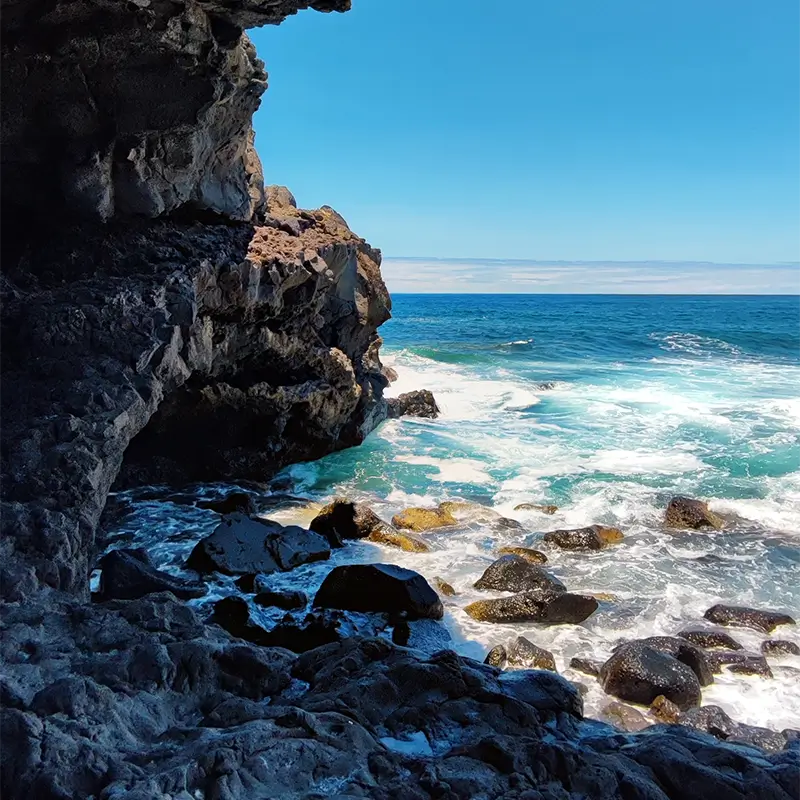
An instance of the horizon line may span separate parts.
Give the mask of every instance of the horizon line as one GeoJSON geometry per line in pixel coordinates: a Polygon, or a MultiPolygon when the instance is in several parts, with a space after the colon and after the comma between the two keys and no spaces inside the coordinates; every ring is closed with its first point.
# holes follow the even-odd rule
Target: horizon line
{"type": "Polygon", "coordinates": [[[414,262],[431,261],[444,263],[473,264],[495,263],[512,265],[517,264],[546,265],[556,266],[561,265],[582,265],[603,264],[626,265],[658,265],[673,266],[688,265],[701,266],[705,265],[714,266],[733,266],[750,267],[759,266],[792,267],[800,268],[800,261],[757,261],[753,262],[737,261],[681,260],[649,259],[628,259],[624,260],[606,259],[552,259],[477,257],[469,257],[403,256],[382,254],[382,261],[410,261],[414,262]]]}

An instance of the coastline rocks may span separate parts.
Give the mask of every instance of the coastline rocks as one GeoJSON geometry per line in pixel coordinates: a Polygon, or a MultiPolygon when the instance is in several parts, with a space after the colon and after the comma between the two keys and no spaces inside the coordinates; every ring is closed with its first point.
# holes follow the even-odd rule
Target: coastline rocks
{"type": "Polygon", "coordinates": [[[386,525],[366,504],[352,502],[343,498],[338,498],[324,507],[309,525],[310,530],[324,536],[332,547],[341,547],[344,539],[360,539],[367,538],[372,532],[386,525]]]}
{"type": "Polygon", "coordinates": [[[230,596],[218,600],[214,605],[213,611],[209,621],[218,625],[234,636],[262,646],[269,646],[270,640],[268,632],[261,626],[252,620],[249,605],[244,599],[236,596],[230,596]]]}
{"type": "Polygon", "coordinates": [[[626,701],[648,706],[658,697],[662,695],[683,710],[699,705],[701,696],[700,682],[692,669],[672,656],[639,643],[631,643],[621,647],[605,662],[600,672],[600,682],[606,692],[626,701]]]}
{"type": "Polygon", "coordinates": [[[597,601],[591,597],[564,592],[554,593],[550,591],[527,591],[508,597],[475,601],[463,610],[476,621],[495,623],[513,623],[534,622],[546,625],[569,624],[578,624],[590,616],[598,607],[597,601]]]}
{"type": "Polygon", "coordinates": [[[296,526],[285,527],[273,521],[251,518],[241,514],[235,514],[225,517],[213,533],[198,542],[187,560],[188,567],[201,573],[216,571],[229,575],[241,575],[253,573],[267,574],[278,571],[286,571],[305,563],[328,559],[330,555],[330,548],[326,540],[317,534],[296,526]]]}
{"type": "Polygon", "coordinates": [[[765,678],[774,678],[774,674],[763,656],[754,656],[726,665],[729,672],[737,674],[757,676],[765,678]]]}
{"type": "Polygon", "coordinates": [[[743,646],[729,635],[723,631],[718,631],[703,629],[687,629],[677,633],[676,636],[686,640],[699,647],[706,649],[714,649],[743,650],[743,646]]]}
{"type": "Polygon", "coordinates": [[[623,539],[623,533],[615,528],[598,525],[594,525],[579,529],[550,531],[544,534],[543,539],[546,543],[568,550],[579,551],[600,550],[611,544],[617,543],[623,539]]]}
{"type": "Polygon", "coordinates": [[[537,550],[530,548],[515,546],[506,546],[498,549],[499,555],[512,555],[517,556],[526,560],[533,564],[545,564],[548,560],[545,554],[537,550]]]}
{"type": "Polygon", "coordinates": [[[620,649],[628,647],[638,648],[647,647],[669,655],[686,665],[694,672],[701,686],[706,686],[713,683],[713,671],[710,654],[706,654],[702,649],[680,638],[661,636],[657,636],[625,643],[615,648],[615,652],[620,649]]]}
{"type": "Polygon", "coordinates": [[[541,505],[529,503],[522,503],[514,506],[514,510],[531,510],[538,511],[545,514],[552,515],[558,511],[558,506],[554,505],[541,505]]]}
{"type": "Polygon", "coordinates": [[[611,702],[604,707],[600,713],[600,719],[626,732],[635,732],[643,730],[651,726],[652,723],[637,709],[619,702],[611,702]]]}
{"type": "Polygon", "coordinates": [[[782,750],[788,741],[785,735],[762,727],[748,725],[736,722],[720,707],[712,705],[691,709],[680,715],[676,723],[707,733],[723,741],[752,745],[774,752],[782,750]]]}
{"type": "Polygon", "coordinates": [[[780,656],[791,655],[800,655],[800,646],[793,642],[785,640],[774,640],[770,639],[762,642],[760,647],[761,651],[764,655],[780,656]]]}
{"type": "Polygon", "coordinates": [[[505,591],[518,593],[532,590],[541,591],[553,594],[567,591],[565,585],[559,580],[540,567],[517,555],[504,555],[492,563],[474,585],[477,590],[484,590],[505,591]]]}
{"type": "Polygon", "coordinates": [[[730,668],[741,665],[743,669],[739,670],[742,674],[763,674],[771,676],[770,669],[764,655],[742,651],[731,651],[715,650],[707,653],[707,660],[714,674],[720,674],[724,667],[730,668]]]}
{"type": "Polygon", "coordinates": [[[663,695],[659,695],[652,702],[649,709],[649,713],[660,722],[668,724],[676,724],[682,712],[678,706],[663,695]]]}
{"type": "Polygon", "coordinates": [[[122,549],[109,551],[100,561],[102,569],[98,593],[95,599],[99,601],[118,600],[134,600],[150,594],[166,591],[170,592],[177,598],[186,600],[203,596],[208,591],[202,582],[185,580],[156,569],[152,564],[145,549],[122,549]]]}
{"type": "Polygon", "coordinates": [[[766,633],[770,633],[777,627],[783,625],[795,625],[796,621],[790,616],[784,613],[772,610],[762,610],[745,607],[733,606],[718,604],[707,610],[704,614],[704,618],[719,625],[751,628],[766,633]]]}
{"type": "Polygon", "coordinates": [[[422,576],[413,571],[387,564],[337,566],[327,575],[314,598],[313,605],[317,607],[366,612],[405,613],[409,620],[425,618],[441,619],[443,615],[443,606],[439,597],[422,576]]]}
{"type": "Polygon", "coordinates": [[[393,516],[392,525],[398,529],[405,529],[420,532],[456,525],[458,521],[447,509],[440,507],[433,509],[429,509],[417,507],[411,507],[393,516]]]}
{"type": "Polygon", "coordinates": [[[484,663],[504,670],[508,660],[508,653],[504,645],[495,645],[487,654],[484,660],[484,663]]]}
{"type": "Polygon", "coordinates": [[[275,607],[284,610],[298,610],[304,608],[308,603],[308,598],[304,592],[300,591],[261,591],[254,596],[253,602],[258,605],[265,607],[275,607]]]}
{"type": "Polygon", "coordinates": [[[699,500],[685,497],[675,497],[670,500],[665,513],[665,525],[670,528],[691,529],[699,530],[703,528],[722,529],[725,521],[709,509],[707,503],[699,500]]]}
{"type": "Polygon", "coordinates": [[[399,531],[387,524],[384,524],[379,527],[372,530],[370,534],[367,538],[369,542],[395,547],[407,552],[416,552],[421,553],[430,552],[432,547],[419,536],[413,533],[406,531],[399,531]]]}
{"type": "Polygon", "coordinates": [[[397,371],[393,368],[389,366],[384,365],[381,370],[382,375],[386,378],[389,383],[393,383],[398,379],[398,375],[397,371]]]}
{"type": "Polygon", "coordinates": [[[434,419],[438,417],[440,412],[433,395],[429,390],[417,390],[401,394],[397,397],[387,399],[387,418],[394,419],[404,416],[410,416],[434,419]]]}
{"type": "Polygon", "coordinates": [[[257,509],[255,502],[251,496],[245,492],[230,492],[224,497],[218,500],[201,500],[196,503],[197,507],[214,511],[219,514],[224,515],[235,513],[242,513],[248,515],[256,513],[257,509]]]}
{"type": "Polygon", "coordinates": [[[432,582],[440,594],[449,597],[455,596],[457,594],[453,586],[438,576],[433,576],[432,582]]]}
{"type": "Polygon", "coordinates": [[[509,665],[530,669],[538,669],[556,671],[555,659],[552,653],[534,644],[524,637],[518,637],[510,646],[507,651],[507,660],[509,665]]]}
{"type": "Polygon", "coordinates": [[[570,668],[593,677],[598,677],[603,664],[594,660],[582,657],[572,657],[569,663],[570,668]]]}

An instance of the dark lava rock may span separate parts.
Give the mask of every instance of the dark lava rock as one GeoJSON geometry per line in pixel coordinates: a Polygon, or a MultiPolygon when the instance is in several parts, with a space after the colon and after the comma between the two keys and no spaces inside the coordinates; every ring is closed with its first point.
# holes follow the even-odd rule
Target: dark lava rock
{"type": "Polygon", "coordinates": [[[728,671],[735,674],[752,675],[768,678],[773,678],[773,674],[771,669],[763,656],[759,656],[746,657],[744,660],[727,665],[728,671]]]}
{"type": "Polygon", "coordinates": [[[742,651],[717,651],[706,652],[709,665],[715,674],[719,674],[723,667],[742,666],[742,670],[738,670],[745,674],[767,674],[771,677],[770,669],[764,655],[742,651]]]}
{"type": "Polygon", "coordinates": [[[367,505],[340,498],[338,498],[331,503],[324,507],[309,525],[310,529],[326,537],[332,547],[340,547],[345,539],[362,539],[368,537],[373,531],[382,527],[388,527],[367,505]]]}
{"type": "Polygon", "coordinates": [[[699,647],[706,649],[715,649],[742,650],[743,646],[729,635],[723,631],[718,631],[702,629],[687,629],[677,633],[676,636],[686,640],[699,647]]]}
{"type": "Polygon", "coordinates": [[[267,644],[271,647],[284,648],[296,653],[304,653],[310,650],[337,642],[346,638],[346,634],[343,630],[344,616],[335,612],[327,611],[323,612],[310,612],[300,621],[289,618],[282,621],[267,633],[267,644]]]}
{"type": "Polygon", "coordinates": [[[696,499],[681,497],[675,497],[669,503],[665,515],[665,523],[668,527],[696,529],[706,528],[721,529],[724,524],[723,519],[708,509],[707,503],[696,499]]]}
{"type": "Polygon", "coordinates": [[[415,390],[387,400],[387,415],[390,420],[404,416],[411,416],[427,418],[437,418],[440,412],[433,395],[429,390],[415,390]]]}
{"type": "Polygon", "coordinates": [[[514,555],[522,558],[534,564],[545,564],[548,560],[546,555],[540,551],[530,548],[514,546],[506,546],[498,549],[498,553],[502,555],[514,555]]]}
{"type": "Polygon", "coordinates": [[[622,541],[624,535],[618,529],[599,525],[594,525],[583,528],[570,530],[558,530],[545,533],[543,539],[546,543],[554,545],[562,549],[577,551],[594,551],[602,549],[611,544],[622,541]]]}
{"type": "Polygon", "coordinates": [[[252,518],[238,513],[224,518],[213,533],[198,542],[187,561],[188,567],[202,573],[215,571],[231,575],[274,572],[291,569],[302,564],[329,558],[331,549],[325,539],[315,533],[296,526],[285,527],[276,522],[252,518]]]}
{"type": "Polygon", "coordinates": [[[680,715],[678,723],[710,734],[721,740],[744,744],[753,745],[771,751],[779,751],[783,749],[787,741],[786,735],[768,729],[736,722],[720,707],[711,705],[692,709],[680,715]]]}
{"type": "Polygon", "coordinates": [[[313,604],[318,607],[367,612],[406,613],[410,620],[422,618],[442,619],[443,607],[440,598],[421,575],[413,571],[387,564],[371,564],[367,565],[348,565],[335,567],[326,577],[315,596],[313,604]]]}
{"type": "Polygon", "coordinates": [[[307,596],[301,591],[262,591],[255,595],[253,602],[260,606],[269,607],[275,607],[285,610],[296,610],[304,608],[308,602],[307,596]]]}
{"type": "Polygon", "coordinates": [[[575,670],[594,677],[598,677],[602,668],[602,664],[594,660],[580,657],[573,657],[569,663],[569,667],[575,670]]]}
{"type": "Polygon", "coordinates": [[[491,564],[484,572],[480,579],[474,584],[475,588],[481,590],[487,590],[521,592],[533,590],[546,590],[553,593],[565,592],[566,588],[562,582],[525,558],[515,555],[504,555],[491,564]]]}
{"type": "Polygon", "coordinates": [[[235,584],[240,591],[247,594],[252,594],[256,592],[255,582],[257,577],[257,573],[250,573],[239,576],[235,581],[235,584]]]}
{"type": "Polygon", "coordinates": [[[707,610],[704,614],[704,618],[716,624],[731,626],[752,628],[769,634],[778,626],[788,624],[792,625],[796,624],[795,620],[787,614],[772,610],[762,610],[745,607],[741,607],[718,604],[707,610]]]}
{"type": "Polygon", "coordinates": [[[685,640],[675,637],[657,636],[634,641],[620,645],[615,651],[623,647],[632,646],[646,646],[673,657],[690,667],[697,677],[702,687],[713,683],[713,668],[708,655],[700,648],[685,640]]]}
{"type": "Polygon", "coordinates": [[[495,645],[487,654],[484,660],[484,663],[501,668],[505,668],[508,660],[508,654],[504,645],[495,645]]]}
{"type": "Polygon", "coordinates": [[[411,635],[411,629],[407,620],[398,620],[394,625],[392,631],[392,641],[393,643],[403,647],[408,646],[411,635]]]}
{"type": "Polygon", "coordinates": [[[223,498],[218,500],[198,501],[196,505],[200,508],[209,509],[223,515],[235,513],[252,514],[258,510],[252,497],[247,492],[230,492],[223,498]]]}
{"type": "Polygon", "coordinates": [[[598,601],[593,597],[549,590],[524,592],[508,597],[476,601],[466,607],[465,612],[474,619],[484,622],[505,623],[535,622],[547,625],[566,624],[577,624],[589,617],[598,607],[598,601]]]}
{"type": "Polygon", "coordinates": [[[216,602],[210,620],[224,629],[234,636],[259,645],[268,646],[270,642],[269,634],[264,628],[252,620],[249,605],[244,599],[236,596],[229,596],[216,602]]]}
{"type": "Polygon", "coordinates": [[[793,642],[785,640],[778,640],[770,639],[761,643],[761,652],[766,655],[782,656],[785,655],[800,655],[800,646],[793,642]]]}
{"type": "Polygon", "coordinates": [[[507,657],[510,665],[532,669],[539,669],[556,671],[556,664],[552,653],[534,644],[524,637],[518,637],[511,645],[508,650],[507,657]]]}
{"type": "Polygon", "coordinates": [[[648,727],[652,724],[639,710],[619,702],[611,702],[604,707],[600,713],[600,719],[607,722],[624,731],[631,732],[636,732],[644,729],[648,727]]]}
{"type": "Polygon", "coordinates": [[[661,694],[683,710],[699,705],[701,696],[701,687],[697,677],[691,669],[672,656],[637,642],[624,645],[617,650],[601,668],[600,681],[605,691],[627,701],[648,706],[661,694]]]}
{"type": "Polygon", "coordinates": [[[156,569],[151,563],[145,549],[121,549],[109,551],[100,561],[102,569],[99,588],[96,599],[101,601],[137,599],[146,595],[166,591],[170,592],[178,598],[186,600],[203,596],[208,591],[202,582],[185,580],[156,569]]]}

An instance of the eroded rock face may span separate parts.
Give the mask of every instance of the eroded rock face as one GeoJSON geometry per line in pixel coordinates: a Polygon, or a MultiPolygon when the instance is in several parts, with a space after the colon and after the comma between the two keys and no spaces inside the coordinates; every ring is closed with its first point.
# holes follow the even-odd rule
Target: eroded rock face
{"type": "Polygon", "coordinates": [[[691,498],[683,497],[675,497],[669,502],[665,515],[665,523],[668,527],[675,528],[704,529],[704,528],[721,529],[725,523],[721,517],[710,510],[706,502],[691,498]]]}
{"type": "Polygon", "coordinates": [[[200,597],[207,593],[206,586],[201,582],[181,579],[154,568],[145,550],[122,549],[109,552],[101,561],[102,568],[99,589],[96,599],[100,601],[137,599],[149,594],[168,591],[180,599],[186,600],[200,597]]]}
{"type": "Polygon", "coordinates": [[[410,416],[435,419],[439,416],[440,411],[431,390],[414,390],[414,391],[402,394],[397,397],[388,400],[388,418],[398,418],[404,416],[410,416]]]}

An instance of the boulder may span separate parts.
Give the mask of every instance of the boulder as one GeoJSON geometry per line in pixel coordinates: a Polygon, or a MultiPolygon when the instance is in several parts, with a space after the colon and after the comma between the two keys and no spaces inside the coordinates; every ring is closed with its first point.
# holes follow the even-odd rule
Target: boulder
{"type": "Polygon", "coordinates": [[[166,591],[170,592],[177,598],[186,600],[203,596],[207,590],[203,582],[185,580],[156,569],[152,564],[145,549],[120,549],[110,551],[99,561],[102,568],[98,593],[95,599],[100,601],[137,599],[146,595],[166,591]]]}
{"type": "Polygon", "coordinates": [[[736,722],[720,707],[714,705],[691,709],[680,715],[678,724],[708,733],[721,740],[737,743],[752,745],[771,751],[779,751],[783,749],[787,741],[785,735],[768,729],[736,722]]]}
{"type": "Polygon", "coordinates": [[[701,685],[693,670],[672,656],[638,642],[622,645],[605,663],[600,671],[600,682],[606,692],[626,701],[648,706],[661,694],[683,710],[699,705],[701,696],[701,685]]]}
{"type": "Polygon", "coordinates": [[[637,709],[619,702],[611,702],[604,707],[600,713],[600,719],[626,732],[636,732],[651,726],[652,723],[637,709]]]}
{"type": "Polygon", "coordinates": [[[345,617],[340,613],[326,611],[322,612],[310,612],[298,621],[288,616],[268,632],[267,644],[271,647],[284,648],[296,653],[303,653],[316,648],[342,641],[348,636],[345,617]]]}
{"type": "Polygon", "coordinates": [[[710,685],[713,681],[713,670],[709,656],[700,648],[685,640],[675,637],[657,636],[625,643],[615,648],[614,652],[622,648],[631,646],[642,647],[649,647],[663,653],[670,655],[690,668],[694,672],[702,686],[710,685]]]}
{"type": "Polygon", "coordinates": [[[800,646],[793,642],[785,640],[780,640],[770,639],[762,642],[760,647],[761,651],[764,655],[780,656],[791,655],[800,655],[800,646]]]}
{"type": "Polygon", "coordinates": [[[508,649],[507,655],[508,663],[511,665],[528,669],[539,669],[556,671],[556,666],[553,654],[531,642],[526,637],[518,637],[508,649]]]}
{"type": "Polygon", "coordinates": [[[187,560],[187,567],[202,573],[215,571],[230,575],[243,575],[257,573],[269,574],[278,571],[286,571],[305,563],[328,559],[330,555],[330,548],[326,540],[318,534],[296,526],[285,527],[274,521],[248,517],[242,514],[233,514],[224,518],[213,533],[199,541],[187,560]]]}
{"type": "Polygon", "coordinates": [[[732,606],[719,604],[708,609],[704,614],[704,618],[716,624],[730,626],[751,628],[766,633],[770,633],[777,627],[781,625],[796,625],[795,619],[784,613],[772,610],[762,610],[745,607],[732,606]]]}
{"type": "Polygon", "coordinates": [[[341,547],[344,539],[361,539],[369,537],[372,532],[386,525],[366,504],[356,503],[344,498],[337,498],[331,503],[325,506],[311,522],[309,528],[327,539],[331,547],[341,547]]]}
{"type": "Polygon", "coordinates": [[[504,645],[495,645],[487,654],[484,660],[484,663],[503,669],[506,665],[508,660],[508,654],[504,645]]]}
{"type": "Polygon", "coordinates": [[[546,543],[557,546],[562,549],[577,551],[594,551],[602,549],[611,544],[619,542],[624,538],[622,532],[615,528],[598,525],[593,525],[584,528],[568,530],[556,530],[544,534],[543,539],[546,543]]]}
{"type": "Polygon", "coordinates": [[[395,398],[388,398],[387,403],[387,418],[394,419],[404,416],[412,416],[433,419],[439,417],[440,411],[432,393],[428,390],[416,390],[401,394],[395,398]]]}
{"type": "Polygon", "coordinates": [[[602,665],[601,663],[594,660],[582,657],[572,657],[569,663],[570,668],[588,675],[595,677],[599,676],[602,665]]]}
{"type": "Polygon", "coordinates": [[[251,618],[251,613],[248,603],[243,598],[235,596],[229,596],[216,601],[209,621],[218,625],[234,636],[259,645],[270,646],[270,638],[268,632],[251,618]]]}
{"type": "Polygon", "coordinates": [[[437,576],[433,576],[432,582],[438,592],[442,595],[449,597],[455,596],[457,593],[452,585],[437,576]]]}
{"type": "Polygon", "coordinates": [[[367,612],[381,612],[393,614],[405,613],[410,620],[424,618],[441,619],[443,615],[443,605],[437,594],[419,573],[393,565],[383,564],[337,566],[327,575],[314,598],[313,605],[317,607],[367,612]]]}
{"type": "Polygon", "coordinates": [[[537,550],[530,548],[515,546],[506,546],[498,549],[499,555],[514,555],[524,559],[534,564],[545,564],[548,560],[545,554],[537,550]]]}
{"type": "Polygon", "coordinates": [[[590,616],[598,607],[597,601],[591,597],[563,592],[557,592],[537,590],[524,592],[512,596],[473,602],[464,609],[469,616],[478,621],[496,623],[511,623],[534,622],[546,625],[567,624],[578,624],[590,616]]]}
{"type": "Polygon", "coordinates": [[[665,525],[672,528],[689,529],[694,529],[698,530],[704,528],[721,529],[724,524],[723,519],[709,509],[707,503],[699,500],[685,497],[675,497],[670,500],[665,513],[665,525]]]}
{"type": "Polygon", "coordinates": [[[649,713],[660,722],[670,724],[678,723],[677,722],[681,714],[681,710],[676,704],[669,700],[664,695],[660,695],[653,700],[650,706],[649,713]]]}
{"type": "Polygon", "coordinates": [[[368,537],[368,541],[375,543],[397,548],[407,552],[420,552],[418,553],[430,552],[432,548],[423,538],[413,533],[406,531],[399,531],[387,524],[383,525],[373,530],[368,537]]]}
{"type": "Polygon", "coordinates": [[[253,514],[257,511],[256,505],[251,495],[245,492],[238,492],[234,491],[229,493],[222,498],[217,500],[204,500],[198,501],[196,505],[200,508],[212,510],[220,514],[225,515],[234,513],[253,514]]]}
{"type": "Polygon", "coordinates": [[[275,607],[284,610],[298,610],[303,608],[307,605],[308,601],[306,594],[301,591],[261,591],[254,596],[253,602],[258,605],[265,607],[275,607]]]}
{"type": "Polygon", "coordinates": [[[728,634],[722,631],[703,629],[687,629],[677,633],[676,636],[686,640],[699,647],[706,649],[715,649],[742,650],[743,646],[728,634]]]}
{"type": "Polygon", "coordinates": [[[760,674],[764,676],[773,677],[764,655],[742,651],[729,651],[717,650],[706,653],[708,663],[714,674],[720,674],[725,666],[733,671],[743,674],[760,674]],[[738,667],[734,671],[733,667],[738,667]]]}
{"type": "Polygon", "coordinates": [[[447,510],[440,507],[436,509],[429,509],[413,507],[404,510],[392,518],[392,524],[395,528],[412,530],[418,532],[432,530],[457,524],[456,518],[447,510]]]}
{"type": "Polygon", "coordinates": [[[481,577],[474,585],[476,589],[483,590],[505,591],[517,593],[532,590],[544,590],[554,593],[565,592],[566,588],[562,582],[540,567],[517,555],[504,555],[495,561],[486,569],[481,577]]]}
{"type": "Polygon", "coordinates": [[[763,655],[752,655],[726,665],[729,672],[737,674],[757,676],[767,678],[773,678],[773,672],[763,655]]]}
{"type": "Polygon", "coordinates": [[[558,510],[558,506],[554,505],[541,505],[529,503],[522,503],[515,506],[513,510],[532,510],[551,515],[555,514],[558,510]]]}

